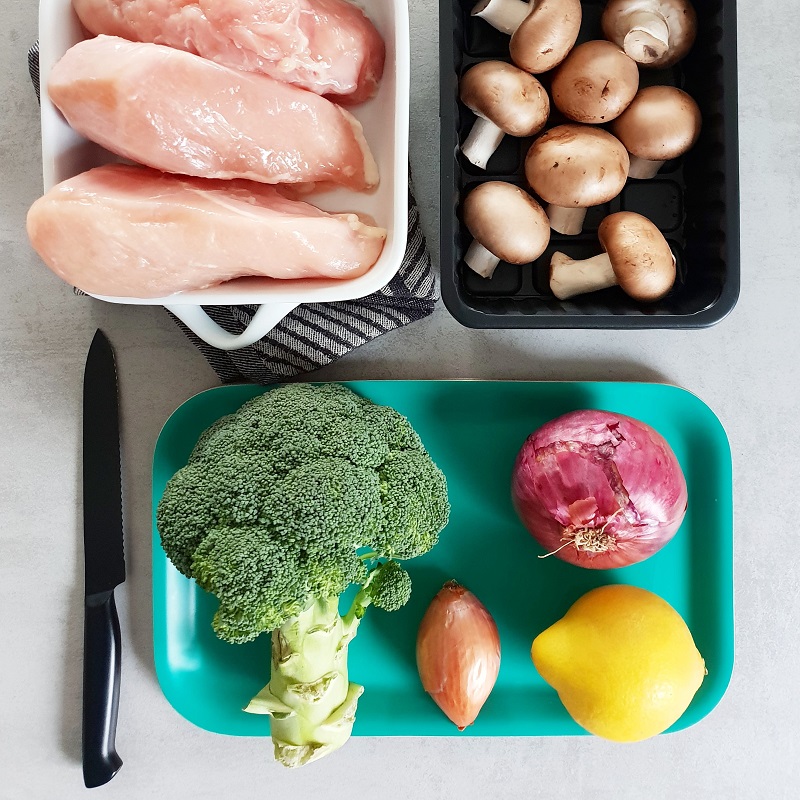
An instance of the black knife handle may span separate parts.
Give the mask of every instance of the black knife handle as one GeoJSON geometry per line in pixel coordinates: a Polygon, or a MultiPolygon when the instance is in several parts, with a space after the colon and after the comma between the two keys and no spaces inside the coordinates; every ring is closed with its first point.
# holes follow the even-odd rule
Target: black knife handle
{"type": "Polygon", "coordinates": [[[120,681],[121,645],[119,621],[112,590],[87,597],[85,607],[84,646],[82,759],[85,786],[90,788],[102,785],[111,780],[123,764],[115,749],[115,738],[117,722],[120,681]]]}

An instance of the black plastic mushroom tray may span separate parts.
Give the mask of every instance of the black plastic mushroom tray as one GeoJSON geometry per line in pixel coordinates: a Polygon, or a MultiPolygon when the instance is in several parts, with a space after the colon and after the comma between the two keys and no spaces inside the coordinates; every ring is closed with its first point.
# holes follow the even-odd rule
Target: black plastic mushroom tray
{"type": "MultiPolygon", "coordinates": [[[[522,167],[532,139],[505,137],[484,172],[461,156],[460,147],[476,118],[458,99],[459,77],[476,62],[489,59],[509,61],[509,37],[469,14],[477,0],[440,0],[441,158],[441,275],[443,300],[457,321],[474,328],[699,328],[716,324],[732,310],[738,298],[740,278],[736,39],[735,0],[694,0],[699,22],[697,40],[690,54],[676,66],[665,70],[640,69],[640,87],[661,83],[682,88],[697,101],[703,116],[703,129],[699,142],[686,156],[665,164],[654,180],[629,180],[619,198],[588,211],[583,233],[573,237],[553,232],[549,248],[535,263],[519,266],[501,262],[491,280],[476,275],[461,260],[472,239],[460,216],[461,201],[471,189],[486,180],[505,180],[529,190],[522,167]],[[616,287],[560,301],[549,290],[549,264],[552,253],[559,250],[574,258],[586,258],[602,252],[596,230],[605,215],[622,210],[635,211],[649,218],[662,230],[677,260],[677,280],[669,296],[654,304],[637,303],[616,287]]],[[[604,0],[584,0],[580,42],[602,37],[600,22],[604,0]]],[[[547,127],[569,122],[554,109],[547,127]]],[[[548,74],[537,76],[549,90],[548,74]]]]}

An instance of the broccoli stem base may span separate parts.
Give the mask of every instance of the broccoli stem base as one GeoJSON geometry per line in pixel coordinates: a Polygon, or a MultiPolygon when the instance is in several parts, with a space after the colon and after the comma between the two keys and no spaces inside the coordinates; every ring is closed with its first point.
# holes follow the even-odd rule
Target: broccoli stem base
{"type": "Polygon", "coordinates": [[[271,731],[276,761],[288,767],[298,767],[325,756],[342,746],[351,735],[358,700],[364,687],[348,681],[347,660],[349,643],[356,634],[360,617],[350,612],[343,618],[338,611],[338,598],[319,599],[272,634],[271,677],[266,687],[251,700],[245,711],[271,715],[271,731]]]}

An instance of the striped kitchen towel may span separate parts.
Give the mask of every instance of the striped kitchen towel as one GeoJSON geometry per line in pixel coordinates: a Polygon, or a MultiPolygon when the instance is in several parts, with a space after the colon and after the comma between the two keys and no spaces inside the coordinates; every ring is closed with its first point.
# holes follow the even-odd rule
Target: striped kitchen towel
{"type": "MultiPolygon", "coordinates": [[[[262,339],[248,347],[233,351],[221,351],[203,342],[171,314],[176,323],[199,349],[224,383],[246,381],[264,384],[281,381],[293,376],[313,371],[334,361],[356,348],[390,331],[407,325],[431,314],[438,298],[430,257],[420,224],[418,208],[409,185],[408,243],[401,267],[389,284],[374,294],[356,300],[298,306],[262,339]]],[[[208,315],[228,332],[238,334],[246,328],[258,306],[204,306],[208,315]]],[[[38,42],[28,52],[28,67],[38,98],[40,93],[38,42]]]]}

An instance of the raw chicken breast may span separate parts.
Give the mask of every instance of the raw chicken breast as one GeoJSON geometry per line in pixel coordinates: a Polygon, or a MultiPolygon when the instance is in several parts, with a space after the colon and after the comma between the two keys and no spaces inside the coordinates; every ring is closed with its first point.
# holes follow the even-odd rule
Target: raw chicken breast
{"type": "Polygon", "coordinates": [[[379,173],[357,119],[325,98],[266,76],[230,69],[189,53],[154,44],[131,43],[117,37],[102,36],[75,44],[52,69],[48,83],[49,96],[74,129],[118,155],[164,171],[218,179],[244,178],[266,183],[331,182],[359,190],[376,186],[379,173]]]}
{"type": "Polygon", "coordinates": [[[343,102],[363,102],[374,94],[383,71],[386,47],[379,33],[360,9],[345,0],[174,0],[73,0],[73,5],[83,25],[93,34],[111,34],[134,41],[153,42],[192,52],[214,61],[237,69],[263,73],[322,95],[329,95],[343,102]]]}
{"type": "Polygon", "coordinates": [[[315,277],[352,278],[364,274],[379,258],[387,232],[355,214],[328,214],[309,204],[284,198],[275,187],[241,181],[208,181],[165,174],[144,167],[114,164],[98,167],[55,186],[29,209],[27,224],[29,239],[46,264],[65,281],[87,292],[106,296],[152,298],[208,287],[241,276],[264,276],[283,279],[315,277]]]}

